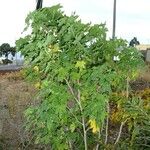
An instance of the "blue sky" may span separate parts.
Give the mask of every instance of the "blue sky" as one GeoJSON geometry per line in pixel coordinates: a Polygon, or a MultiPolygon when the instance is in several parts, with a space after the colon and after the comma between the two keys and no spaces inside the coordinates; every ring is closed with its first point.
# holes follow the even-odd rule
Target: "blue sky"
{"type": "MultiPolygon", "coordinates": [[[[117,11],[116,32],[116,36],[126,39],[129,41],[135,36],[137,37],[141,44],[150,44],[150,0],[117,0],[117,11]]],[[[0,44],[7,42],[14,46],[15,41],[19,38],[24,27],[24,22],[25,18],[29,12],[34,10],[35,6],[36,0],[5,0],[1,2],[0,9],[0,17],[1,21],[0,26],[0,44]]],[[[63,9],[68,15],[75,11],[80,17],[84,22],[101,23],[105,23],[109,31],[108,33],[108,37],[112,37],[112,18],[113,4],[113,0],[43,0],[46,7],[51,6],[55,4],[61,3],[64,8],[63,9]]]]}

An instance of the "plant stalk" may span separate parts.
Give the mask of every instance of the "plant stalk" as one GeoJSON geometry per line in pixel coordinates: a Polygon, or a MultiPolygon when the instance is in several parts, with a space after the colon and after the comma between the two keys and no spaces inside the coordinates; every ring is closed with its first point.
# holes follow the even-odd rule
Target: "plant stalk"
{"type": "MultiPolygon", "coordinates": [[[[98,136],[98,141],[100,139],[101,135],[101,131],[99,129],[98,136]]],[[[100,143],[98,142],[96,146],[96,150],[99,150],[100,143]]]]}
{"type": "MultiPolygon", "coordinates": [[[[81,94],[79,89],[78,88],[78,93],[77,97],[79,104],[80,109],[82,117],[82,125],[83,129],[84,141],[85,150],[88,150],[87,145],[87,135],[86,126],[85,119],[83,115],[83,109],[81,103],[81,94]]],[[[79,80],[78,79],[78,84],[80,84],[79,80]]]]}
{"type": "Polygon", "coordinates": [[[109,105],[109,101],[107,104],[107,114],[106,125],[105,138],[105,146],[107,144],[108,138],[108,133],[109,119],[109,114],[110,110],[109,105]]]}
{"type": "MultiPolygon", "coordinates": [[[[86,126],[85,119],[83,115],[83,109],[81,103],[81,94],[79,88],[78,90],[77,97],[75,94],[72,87],[67,79],[65,79],[66,83],[69,88],[70,91],[78,105],[82,116],[81,119],[82,117],[82,122],[83,134],[84,142],[85,150],[88,150],[87,145],[87,135],[86,126]]],[[[78,79],[77,83],[80,84],[79,80],[78,79]]]]}
{"type": "Polygon", "coordinates": [[[82,118],[82,123],[84,136],[84,142],[85,150],[89,149],[87,147],[87,134],[85,124],[85,120],[83,116],[82,118]]]}
{"type": "Polygon", "coordinates": [[[69,145],[69,149],[72,150],[73,150],[71,141],[70,140],[68,141],[69,145]]]}
{"type": "Polygon", "coordinates": [[[127,77],[126,84],[126,97],[128,100],[129,96],[129,77],[127,77]]]}
{"type": "Polygon", "coordinates": [[[121,135],[123,127],[127,120],[127,118],[123,123],[122,121],[120,127],[119,132],[117,138],[115,142],[115,145],[119,142],[121,135]]]}

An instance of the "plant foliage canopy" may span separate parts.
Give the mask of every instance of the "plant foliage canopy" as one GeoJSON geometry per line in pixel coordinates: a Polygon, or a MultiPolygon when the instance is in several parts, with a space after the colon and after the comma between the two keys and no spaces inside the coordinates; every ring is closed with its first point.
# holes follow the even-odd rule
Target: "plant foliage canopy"
{"type": "Polygon", "coordinates": [[[107,107],[109,103],[112,92],[126,88],[122,85],[126,82],[126,77],[133,78],[138,67],[142,63],[141,56],[134,48],[128,48],[126,41],[120,39],[110,40],[106,40],[106,35],[107,29],[104,24],[96,24],[94,25],[82,23],[80,19],[74,14],[70,16],[65,15],[60,5],[56,5],[49,8],[44,8],[30,13],[26,19],[26,30],[31,27],[32,29],[32,33],[16,41],[17,49],[21,51],[30,65],[30,66],[27,72],[28,76],[35,84],[39,91],[39,95],[41,99],[41,104],[32,108],[27,109],[26,113],[28,125],[27,128],[33,128],[35,135],[35,141],[38,143],[46,143],[51,144],[52,149],[91,149],[96,146],[99,147],[99,144],[104,142],[101,137],[106,119],[109,114],[107,107]],[[113,59],[114,56],[118,56],[120,60],[115,62],[113,59]]]}

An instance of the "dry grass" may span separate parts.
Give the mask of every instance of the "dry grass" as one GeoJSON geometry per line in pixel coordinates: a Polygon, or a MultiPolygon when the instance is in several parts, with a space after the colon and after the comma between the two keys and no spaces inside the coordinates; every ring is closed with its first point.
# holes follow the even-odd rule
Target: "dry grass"
{"type": "Polygon", "coordinates": [[[140,78],[148,82],[150,82],[150,64],[147,64],[147,68],[143,71],[140,73],[140,78]]]}
{"type": "Polygon", "coordinates": [[[16,149],[21,148],[21,143],[23,143],[26,139],[26,133],[23,127],[24,122],[24,118],[23,113],[24,111],[27,107],[35,102],[33,98],[36,93],[36,91],[33,86],[32,86],[23,80],[22,73],[20,70],[19,72],[15,72],[6,74],[0,75],[0,108],[1,106],[0,115],[0,120],[3,124],[2,128],[2,132],[0,136],[1,138],[0,144],[3,148],[4,149],[11,149],[9,148],[16,149]]]}

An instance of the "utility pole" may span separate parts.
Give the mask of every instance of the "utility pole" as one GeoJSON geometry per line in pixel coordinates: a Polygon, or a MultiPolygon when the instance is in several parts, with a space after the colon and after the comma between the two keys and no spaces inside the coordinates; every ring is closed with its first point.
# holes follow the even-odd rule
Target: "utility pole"
{"type": "Polygon", "coordinates": [[[116,0],[114,0],[113,9],[113,26],[112,39],[115,39],[116,25],[116,0]]]}
{"type": "Polygon", "coordinates": [[[36,6],[36,10],[41,9],[42,8],[43,0],[36,0],[36,4],[37,2],[36,6]]]}

